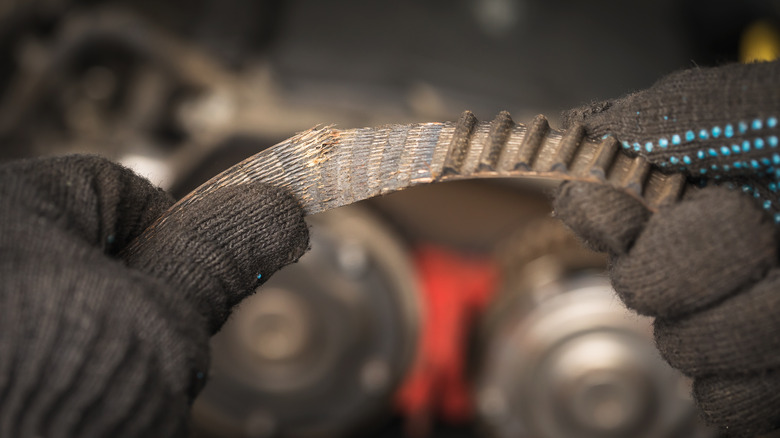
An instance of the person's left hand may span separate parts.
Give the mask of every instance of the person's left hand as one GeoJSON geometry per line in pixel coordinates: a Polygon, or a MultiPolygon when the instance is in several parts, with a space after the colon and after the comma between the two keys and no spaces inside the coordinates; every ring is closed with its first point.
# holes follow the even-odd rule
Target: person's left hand
{"type": "Polygon", "coordinates": [[[71,156],[17,162],[0,166],[0,437],[178,436],[184,433],[189,406],[208,374],[208,337],[221,327],[233,307],[280,268],[299,259],[308,246],[308,233],[301,208],[289,194],[263,183],[225,189],[198,201],[188,214],[166,222],[154,240],[121,260],[116,255],[173,203],[170,197],[127,169],[95,156],[71,156]]]}

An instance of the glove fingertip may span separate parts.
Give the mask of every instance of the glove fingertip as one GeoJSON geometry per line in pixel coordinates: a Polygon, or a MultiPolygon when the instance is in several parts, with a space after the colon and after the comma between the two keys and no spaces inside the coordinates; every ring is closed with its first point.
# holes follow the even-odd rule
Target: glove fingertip
{"type": "Polygon", "coordinates": [[[557,216],[582,239],[586,246],[596,251],[617,254],[625,254],[631,246],[650,216],[650,212],[636,200],[629,195],[604,184],[581,182],[565,182],[560,188],[555,198],[554,207],[557,216]]]}
{"type": "Polygon", "coordinates": [[[694,379],[693,394],[706,422],[720,427],[732,437],[754,437],[780,428],[780,374],[776,369],[762,373],[730,376],[716,375],[694,379]]]}
{"type": "Polygon", "coordinates": [[[630,256],[620,260],[614,267],[612,274],[613,285],[628,306],[643,314],[667,318],[681,317],[720,301],[763,277],[776,262],[776,241],[774,237],[774,226],[745,196],[722,187],[713,187],[694,192],[679,203],[652,217],[632,248],[630,256]]]}
{"type": "Polygon", "coordinates": [[[257,183],[222,188],[201,201],[198,207],[200,213],[192,212],[187,219],[199,238],[212,241],[229,253],[239,269],[242,273],[255,275],[261,283],[265,282],[271,275],[283,267],[298,260],[308,248],[308,227],[304,219],[304,212],[295,197],[282,189],[265,183],[257,183]]]}
{"type": "Polygon", "coordinates": [[[128,265],[161,279],[181,291],[191,300],[208,321],[210,332],[215,332],[221,327],[233,307],[250,294],[273,274],[284,266],[298,260],[308,247],[308,228],[304,219],[304,212],[295,198],[282,189],[266,184],[244,184],[236,186],[228,186],[196,198],[184,209],[175,211],[154,229],[147,230],[150,234],[130,252],[123,255],[128,265]]]}
{"type": "Polygon", "coordinates": [[[260,223],[266,228],[259,236],[261,240],[260,244],[252,243],[253,247],[245,249],[248,254],[252,254],[252,249],[262,249],[262,261],[257,269],[263,283],[274,273],[283,267],[298,260],[305,253],[309,246],[309,235],[308,226],[304,219],[304,212],[299,203],[292,195],[276,187],[265,184],[257,184],[249,189],[246,194],[254,200],[255,208],[262,208],[260,214],[255,216],[253,221],[260,223]]]}

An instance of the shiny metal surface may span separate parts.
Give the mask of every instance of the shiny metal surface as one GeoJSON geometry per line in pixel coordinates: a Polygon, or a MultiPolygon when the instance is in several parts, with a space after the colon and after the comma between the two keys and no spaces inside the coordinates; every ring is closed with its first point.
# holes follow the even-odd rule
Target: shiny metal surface
{"type": "Polygon", "coordinates": [[[479,411],[495,437],[565,438],[572,437],[640,437],[715,436],[697,424],[687,379],[669,367],[659,356],[653,345],[649,320],[630,313],[623,308],[604,279],[595,276],[577,278],[547,287],[557,289],[554,294],[531,311],[504,325],[488,348],[478,392],[479,411]]]}
{"type": "Polygon", "coordinates": [[[716,433],[698,422],[690,391],[690,381],[664,362],[655,348],[652,337],[652,320],[629,311],[619,301],[603,272],[604,260],[597,255],[580,248],[575,239],[553,220],[546,219],[535,225],[528,225],[506,242],[507,247],[502,253],[505,273],[502,291],[483,322],[482,338],[485,343],[480,355],[480,370],[476,388],[477,406],[487,434],[500,438],[629,438],[714,437],[716,433]]]}

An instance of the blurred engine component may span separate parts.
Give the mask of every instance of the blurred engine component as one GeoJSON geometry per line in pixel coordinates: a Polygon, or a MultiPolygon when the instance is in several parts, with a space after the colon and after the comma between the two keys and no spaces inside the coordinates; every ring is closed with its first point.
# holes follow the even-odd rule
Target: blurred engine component
{"type": "Polygon", "coordinates": [[[15,75],[9,79],[0,107],[0,136],[10,145],[25,144],[27,154],[60,153],[76,150],[97,152],[109,150],[114,154],[149,152],[158,148],[162,151],[183,140],[186,135],[173,118],[176,104],[187,93],[193,93],[206,83],[211,65],[209,61],[132,14],[119,11],[77,11],[58,18],[57,26],[49,31],[55,34],[47,38],[33,32],[21,35],[16,52],[15,75]]]}
{"type": "Polygon", "coordinates": [[[255,295],[244,302],[213,341],[213,373],[208,384],[194,405],[194,423],[199,436],[232,437],[312,437],[341,436],[387,410],[390,397],[409,367],[415,349],[420,315],[417,285],[405,251],[383,224],[365,210],[355,207],[312,217],[312,249],[299,262],[280,271],[255,295]]]}
{"type": "Polygon", "coordinates": [[[551,114],[595,98],[606,98],[647,86],[663,73],[689,65],[692,58],[700,64],[736,58],[736,53],[713,52],[718,35],[726,33],[730,40],[756,19],[777,19],[777,6],[765,1],[718,2],[662,0],[626,3],[616,0],[582,3],[565,0],[478,0],[403,2],[244,0],[34,0],[26,1],[0,0],[0,139],[5,143],[0,158],[78,151],[100,152],[118,159],[126,154],[153,156],[172,167],[173,178],[186,174],[186,160],[195,159],[231,134],[250,133],[277,140],[319,123],[337,123],[343,128],[383,124],[453,119],[466,107],[483,117],[506,108],[523,121],[540,112],[551,114]]]}
{"type": "Polygon", "coordinates": [[[604,275],[600,273],[604,265],[603,258],[578,246],[576,240],[556,221],[545,219],[525,227],[510,240],[503,255],[505,278],[504,287],[485,320],[477,397],[479,414],[491,436],[506,438],[703,437],[714,436],[714,432],[697,423],[688,380],[665,363],[654,349],[650,319],[631,313],[620,304],[604,275]]]}

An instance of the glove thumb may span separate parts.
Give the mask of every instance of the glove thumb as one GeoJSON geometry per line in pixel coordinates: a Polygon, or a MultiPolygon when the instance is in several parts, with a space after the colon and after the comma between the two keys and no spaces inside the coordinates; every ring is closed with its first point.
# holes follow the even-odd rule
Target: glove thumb
{"type": "Polygon", "coordinates": [[[298,260],[308,247],[308,229],[303,219],[303,211],[293,197],[282,190],[265,183],[222,188],[194,202],[146,231],[123,257],[128,265],[161,279],[182,291],[207,319],[212,333],[218,331],[233,307],[282,267],[298,260]]]}

